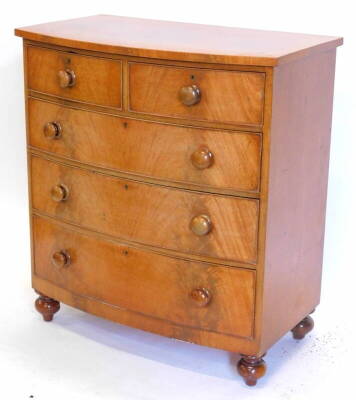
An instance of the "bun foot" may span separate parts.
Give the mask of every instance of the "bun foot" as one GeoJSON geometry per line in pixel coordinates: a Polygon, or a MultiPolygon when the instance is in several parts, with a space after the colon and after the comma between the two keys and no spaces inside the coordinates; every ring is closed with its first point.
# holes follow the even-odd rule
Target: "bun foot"
{"type": "Polygon", "coordinates": [[[309,333],[312,330],[314,326],[314,322],[312,318],[309,316],[307,316],[294,327],[291,331],[293,335],[294,339],[300,340],[304,338],[308,332],[309,333]]]}
{"type": "Polygon", "coordinates": [[[35,306],[37,311],[41,314],[42,314],[44,321],[48,322],[53,320],[53,317],[55,313],[59,311],[60,307],[60,303],[57,301],[51,298],[46,296],[39,292],[35,292],[39,294],[39,296],[35,302],[35,306]]]}
{"type": "Polygon", "coordinates": [[[241,355],[241,359],[238,363],[237,368],[239,375],[242,376],[245,382],[249,386],[256,386],[257,380],[264,376],[266,372],[266,365],[265,361],[261,357],[246,355],[241,355]]]}

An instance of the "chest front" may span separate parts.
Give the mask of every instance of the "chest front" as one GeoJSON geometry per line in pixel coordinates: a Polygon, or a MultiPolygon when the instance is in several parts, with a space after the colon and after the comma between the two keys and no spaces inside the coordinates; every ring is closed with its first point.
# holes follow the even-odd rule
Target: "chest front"
{"type": "MultiPolygon", "coordinates": [[[[16,33],[24,38],[24,47],[33,285],[39,296],[35,305],[46,321],[51,321],[61,302],[111,320],[162,335],[243,354],[237,370],[251,386],[264,374],[265,366],[262,356],[285,333],[292,329],[295,338],[302,338],[313,327],[309,314],[319,304],[335,56],[341,38],[306,37],[303,51],[290,51],[282,55],[262,56],[252,45],[254,37],[263,33],[244,33],[251,36],[251,53],[230,49],[243,30],[226,28],[226,48],[218,48],[217,27],[205,27],[205,35],[214,35],[210,51],[202,50],[196,30],[183,24],[159,25],[163,44],[153,32],[157,27],[157,21],[140,22],[150,35],[145,46],[137,47],[137,19],[101,16],[18,29],[16,33]],[[193,40],[188,51],[182,51],[184,38],[176,33],[192,29],[193,40]],[[115,29],[126,45],[107,34],[115,29]],[[93,41],[88,38],[96,30],[98,37],[93,41]]],[[[274,32],[265,53],[276,52],[282,39],[274,32]]],[[[293,50],[301,37],[291,35],[287,42],[293,50]]]]}

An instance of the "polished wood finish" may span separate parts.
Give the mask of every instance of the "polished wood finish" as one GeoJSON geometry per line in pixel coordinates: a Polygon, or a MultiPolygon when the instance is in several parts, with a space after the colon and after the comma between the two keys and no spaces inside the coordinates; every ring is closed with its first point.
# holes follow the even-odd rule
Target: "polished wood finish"
{"type": "Polygon", "coordinates": [[[59,86],[62,88],[67,88],[75,86],[76,78],[74,71],[70,70],[71,69],[67,69],[65,70],[61,70],[58,72],[59,86]]]}
{"type": "MultiPolygon", "coordinates": [[[[228,335],[213,331],[204,330],[194,327],[183,326],[167,320],[156,318],[112,305],[108,303],[101,302],[94,298],[89,298],[72,292],[65,288],[59,286],[37,276],[33,275],[32,280],[33,286],[40,290],[49,292],[61,302],[81,310],[103,318],[146,331],[185,341],[202,345],[220,348],[232,352],[240,351],[246,353],[253,353],[257,350],[256,343],[252,338],[246,339],[245,337],[228,335]]],[[[192,301],[189,297],[189,302],[191,307],[198,308],[192,305],[192,301]]]]}
{"type": "Polygon", "coordinates": [[[258,200],[246,199],[191,192],[136,182],[95,173],[85,169],[66,166],[58,163],[50,162],[38,157],[33,157],[31,161],[32,197],[33,208],[45,214],[80,225],[87,228],[126,240],[174,250],[187,254],[194,254],[223,259],[227,263],[231,261],[240,261],[251,264],[257,263],[258,200]],[[209,234],[202,236],[194,234],[190,228],[192,218],[198,215],[208,215],[214,228],[209,234]],[[51,188],[58,182],[67,187],[70,194],[65,201],[55,202],[50,195],[51,188]]]}
{"type": "Polygon", "coordinates": [[[195,288],[197,289],[193,289],[190,295],[195,305],[196,305],[200,307],[204,307],[208,305],[210,303],[212,296],[209,290],[210,289],[202,288],[195,288]]]}
{"type": "Polygon", "coordinates": [[[62,202],[66,200],[69,196],[69,190],[66,186],[62,184],[58,184],[58,185],[53,186],[50,191],[52,200],[56,202],[62,202]]]}
{"type": "Polygon", "coordinates": [[[29,46],[27,52],[27,62],[28,88],[38,92],[45,93],[69,99],[117,108],[121,108],[122,103],[121,82],[121,72],[122,70],[121,61],[117,60],[112,60],[95,57],[83,56],[61,51],[56,51],[38,47],[29,46]]]}
{"type": "Polygon", "coordinates": [[[263,292],[262,301],[264,305],[261,351],[266,351],[274,343],[314,309],[319,304],[320,296],[328,169],[334,80],[335,54],[334,50],[293,63],[284,65],[274,70],[272,127],[271,131],[270,160],[268,183],[268,209],[266,219],[266,243],[263,292]]]}
{"type": "Polygon", "coordinates": [[[187,106],[191,106],[200,102],[201,98],[201,92],[198,86],[194,85],[189,85],[191,86],[183,86],[179,91],[179,98],[182,103],[187,106]]]}
{"type": "Polygon", "coordinates": [[[205,146],[201,146],[191,154],[191,161],[195,168],[200,169],[200,170],[205,169],[211,167],[214,161],[214,157],[212,152],[205,146]]]}
{"type": "Polygon", "coordinates": [[[184,261],[139,250],[129,246],[115,244],[86,235],[80,234],[51,221],[34,216],[35,275],[40,277],[81,296],[106,302],[112,305],[156,318],[168,320],[176,324],[233,335],[248,337],[252,336],[253,322],[255,273],[252,271],[184,261]],[[51,261],[53,252],[58,249],[68,249],[71,253],[71,263],[69,268],[53,268],[51,261]],[[198,287],[209,291],[208,297],[213,299],[210,303],[192,294],[198,287]]]}
{"type": "Polygon", "coordinates": [[[342,44],[342,38],[336,37],[238,28],[153,20],[105,15],[97,15],[88,17],[54,22],[15,29],[16,35],[35,41],[76,48],[116,54],[123,54],[142,57],[214,63],[273,66],[302,58],[338,46],[342,44]]]}
{"type": "Polygon", "coordinates": [[[266,364],[262,357],[247,355],[242,355],[240,360],[237,366],[238,372],[243,378],[245,382],[248,386],[256,386],[257,380],[264,376],[266,372],[266,364]]]}
{"type": "Polygon", "coordinates": [[[291,330],[295,338],[302,338],[314,325],[308,314],[319,302],[335,56],[335,48],[343,42],[341,38],[201,26],[106,16],[97,16],[16,30],[24,39],[24,51],[31,215],[33,287],[45,295],[39,302],[41,310],[59,301],[110,320],[170,337],[243,354],[237,369],[248,385],[254,385],[265,372],[264,354],[278,339],[291,330]]]}
{"type": "Polygon", "coordinates": [[[55,251],[52,255],[52,264],[57,267],[60,268],[66,267],[70,265],[71,259],[70,254],[65,250],[61,250],[59,251],[55,251]]]}
{"type": "Polygon", "coordinates": [[[30,98],[29,103],[29,144],[35,148],[67,158],[125,172],[129,172],[141,177],[147,176],[159,179],[195,185],[204,188],[214,188],[214,191],[221,188],[252,192],[258,192],[260,178],[261,138],[258,134],[180,127],[115,117],[71,108],[30,98]],[[42,133],[42,129],[49,121],[55,121],[61,123],[62,131],[60,140],[47,140],[42,133]],[[212,159],[210,153],[214,154],[213,166],[212,159]]]}
{"type": "Polygon", "coordinates": [[[314,322],[311,316],[307,316],[301,321],[291,330],[293,335],[294,339],[300,340],[304,338],[313,328],[314,326],[314,322]]]}
{"type": "Polygon", "coordinates": [[[45,124],[43,129],[45,138],[50,139],[59,139],[61,136],[62,128],[60,123],[55,121],[51,122],[48,122],[45,124]]]}
{"type": "Polygon", "coordinates": [[[167,116],[209,121],[218,121],[243,125],[261,125],[263,121],[263,110],[265,77],[265,73],[214,70],[210,69],[186,68],[181,68],[140,63],[129,63],[129,110],[137,112],[163,116],[167,116]],[[200,95],[194,100],[193,94],[196,90],[186,90],[182,99],[181,88],[185,86],[199,88],[200,95]]]}
{"type": "Polygon", "coordinates": [[[212,223],[211,218],[207,215],[199,215],[194,217],[193,217],[190,223],[190,228],[194,234],[198,236],[202,236],[206,235],[211,231],[212,227],[212,223]]]}
{"type": "Polygon", "coordinates": [[[44,321],[49,322],[53,320],[53,317],[55,313],[59,311],[60,307],[60,303],[57,301],[37,291],[39,295],[35,302],[35,306],[37,311],[42,315],[44,321]]]}

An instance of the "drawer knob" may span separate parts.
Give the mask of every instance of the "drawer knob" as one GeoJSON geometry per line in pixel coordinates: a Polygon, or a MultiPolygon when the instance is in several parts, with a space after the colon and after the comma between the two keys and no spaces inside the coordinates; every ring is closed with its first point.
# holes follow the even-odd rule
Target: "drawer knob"
{"type": "Polygon", "coordinates": [[[52,255],[52,261],[53,265],[59,268],[69,266],[71,260],[70,256],[68,252],[64,250],[59,250],[61,251],[54,252],[52,255]]]}
{"type": "Polygon", "coordinates": [[[192,86],[185,86],[180,89],[179,94],[179,98],[182,103],[188,106],[190,106],[199,103],[199,102],[201,98],[201,92],[199,88],[195,85],[190,85],[192,86]]]}
{"type": "Polygon", "coordinates": [[[195,235],[202,236],[206,235],[211,231],[212,225],[212,223],[210,217],[206,215],[200,215],[193,217],[190,223],[190,228],[195,235]]]}
{"type": "Polygon", "coordinates": [[[58,73],[59,84],[61,88],[66,88],[71,87],[75,85],[75,81],[76,79],[74,71],[67,69],[65,70],[60,70],[58,73]]]}
{"type": "Polygon", "coordinates": [[[61,184],[57,185],[55,185],[51,190],[51,196],[54,201],[59,202],[65,201],[68,197],[69,195],[69,191],[67,187],[61,184]]]}
{"type": "Polygon", "coordinates": [[[190,294],[190,298],[195,302],[193,303],[200,307],[204,307],[208,305],[212,298],[211,294],[209,290],[205,288],[196,288],[195,290],[194,288],[190,294]]]}
{"type": "Polygon", "coordinates": [[[198,169],[204,169],[208,168],[213,164],[214,158],[212,152],[206,147],[202,146],[194,152],[192,153],[191,157],[191,161],[194,167],[198,169]]]}
{"type": "Polygon", "coordinates": [[[60,138],[62,129],[60,123],[58,122],[49,122],[45,124],[44,129],[44,134],[46,138],[51,139],[56,139],[60,138]]]}

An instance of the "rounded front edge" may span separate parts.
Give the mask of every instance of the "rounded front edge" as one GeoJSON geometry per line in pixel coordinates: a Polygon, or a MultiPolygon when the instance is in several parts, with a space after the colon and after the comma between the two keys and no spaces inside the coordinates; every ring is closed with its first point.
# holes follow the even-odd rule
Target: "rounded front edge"
{"type": "Polygon", "coordinates": [[[32,279],[35,290],[44,293],[60,302],[96,316],[124,325],[163,336],[196,344],[219,349],[235,353],[246,354],[255,354],[259,352],[258,342],[252,338],[245,338],[184,326],[177,325],[171,322],[134,312],[90,298],[77,295],[68,291],[34,275],[32,279]]]}

